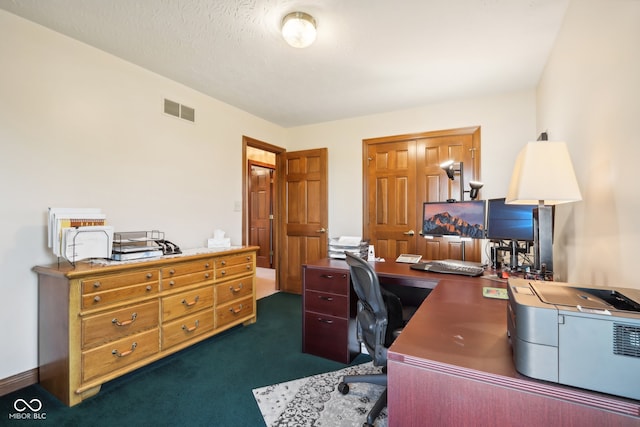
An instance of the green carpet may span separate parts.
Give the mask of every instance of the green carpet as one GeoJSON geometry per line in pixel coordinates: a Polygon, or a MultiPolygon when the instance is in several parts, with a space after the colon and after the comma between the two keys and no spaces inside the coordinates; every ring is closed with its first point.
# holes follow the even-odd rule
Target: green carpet
{"type": "MultiPolygon", "coordinates": [[[[246,327],[237,327],[143,368],[105,384],[99,394],[71,408],[66,407],[37,384],[0,397],[0,425],[15,426],[37,425],[68,426],[221,426],[248,427],[263,426],[264,422],[252,393],[252,389],[342,368],[346,365],[301,352],[301,295],[278,293],[258,301],[257,323],[246,327]],[[37,420],[15,419],[16,410],[13,405],[19,398],[27,402],[38,398],[43,404],[38,414],[47,418],[37,420]]],[[[352,364],[358,364],[370,360],[368,356],[360,355],[352,364]]],[[[32,415],[28,409],[23,414],[32,415]]]]}

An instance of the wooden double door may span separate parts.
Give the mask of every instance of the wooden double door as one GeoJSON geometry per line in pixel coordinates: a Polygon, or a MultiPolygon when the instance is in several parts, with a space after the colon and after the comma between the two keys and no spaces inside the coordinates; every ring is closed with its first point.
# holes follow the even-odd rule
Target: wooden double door
{"type": "Polygon", "coordinates": [[[364,186],[363,235],[376,248],[376,256],[391,260],[403,253],[421,254],[424,259],[464,259],[471,261],[481,261],[481,241],[477,240],[462,242],[458,239],[442,238],[426,239],[421,235],[423,203],[454,199],[460,201],[460,177],[456,175],[453,181],[439,165],[448,160],[463,164],[463,179],[467,190],[469,181],[480,179],[480,127],[465,128],[363,140],[363,180],[364,186]]]}

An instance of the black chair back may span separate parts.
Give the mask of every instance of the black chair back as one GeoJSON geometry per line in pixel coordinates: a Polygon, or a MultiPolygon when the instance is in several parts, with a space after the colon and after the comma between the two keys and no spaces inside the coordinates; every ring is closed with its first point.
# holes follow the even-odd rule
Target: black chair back
{"type": "Polygon", "coordinates": [[[364,343],[376,366],[386,365],[387,351],[385,345],[388,322],[388,314],[383,297],[378,277],[371,265],[360,257],[347,252],[346,261],[349,266],[352,284],[358,299],[358,310],[357,317],[359,341],[364,343]]]}

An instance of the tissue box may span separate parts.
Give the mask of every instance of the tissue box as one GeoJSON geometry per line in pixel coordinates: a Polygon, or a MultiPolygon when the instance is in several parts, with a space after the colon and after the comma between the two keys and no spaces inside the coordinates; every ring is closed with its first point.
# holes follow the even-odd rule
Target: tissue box
{"type": "Polygon", "coordinates": [[[209,238],[207,242],[207,247],[210,248],[229,248],[231,245],[230,238],[214,239],[216,238],[209,238]]]}

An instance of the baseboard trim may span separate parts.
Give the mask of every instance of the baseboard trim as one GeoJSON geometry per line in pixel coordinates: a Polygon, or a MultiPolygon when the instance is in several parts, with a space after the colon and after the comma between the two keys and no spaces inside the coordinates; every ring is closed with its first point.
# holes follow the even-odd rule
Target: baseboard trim
{"type": "Polygon", "coordinates": [[[4,379],[0,379],[0,397],[10,393],[20,389],[34,384],[38,382],[38,367],[30,370],[20,373],[4,379]]]}

